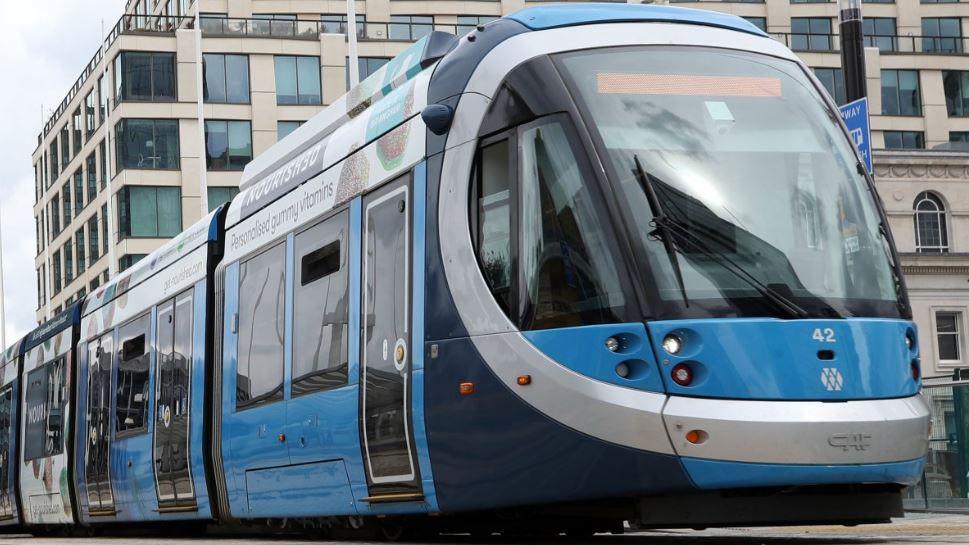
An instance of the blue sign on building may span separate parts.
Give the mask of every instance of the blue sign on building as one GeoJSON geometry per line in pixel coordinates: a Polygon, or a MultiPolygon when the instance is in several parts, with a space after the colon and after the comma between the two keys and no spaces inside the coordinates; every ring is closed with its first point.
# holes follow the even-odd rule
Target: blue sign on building
{"type": "Polygon", "coordinates": [[[839,108],[841,116],[848,130],[852,140],[859,151],[864,161],[869,174],[873,173],[871,150],[871,142],[867,96],[844,105],[839,108]]]}

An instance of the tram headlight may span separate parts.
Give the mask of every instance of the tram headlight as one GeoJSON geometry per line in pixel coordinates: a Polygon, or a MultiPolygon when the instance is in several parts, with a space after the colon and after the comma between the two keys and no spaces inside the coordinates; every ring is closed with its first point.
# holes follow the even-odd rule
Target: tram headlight
{"type": "Polygon", "coordinates": [[[665,351],[671,355],[676,355],[681,351],[682,347],[682,341],[679,336],[673,334],[669,334],[662,340],[662,346],[665,351]]]}
{"type": "Polygon", "coordinates": [[[605,347],[611,352],[618,352],[621,347],[619,340],[615,337],[611,337],[607,338],[605,342],[605,347]]]}

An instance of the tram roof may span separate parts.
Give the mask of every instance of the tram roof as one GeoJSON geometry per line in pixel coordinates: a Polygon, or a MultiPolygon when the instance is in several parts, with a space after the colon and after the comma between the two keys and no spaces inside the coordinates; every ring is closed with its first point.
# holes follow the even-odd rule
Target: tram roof
{"type": "Polygon", "coordinates": [[[507,18],[517,21],[531,30],[542,30],[562,27],[592,24],[630,22],[664,22],[710,26],[745,32],[762,36],[768,36],[765,32],[741,17],[724,13],[697,9],[657,5],[605,3],[579,3],[573,4],[529,7],[510,14],[507,18]]]}
{"type": "MultiPolygon", "coordinates": [[[[240,183],[240,194],[230,203],[225,226],[231,227],[345,158],[354,149],[361,149],[395,127],[384,122],[376,123],[380,130],[369,127],[365,135],[342,129],[373,116],[379,117],[393,109],[376,106],[402,97],[395,91],[412,82],[425,70],[429,70],[466,40],[444,32],[432,32],[406,49],[278,143],[256,157],[246,165],[240,183]]],[[[661,22],[700,25],[728,29],[766,37],[766,33],[739,16],[697,9],[637,4],[583,3],[526,8],[501,18],[506,23],[514,20],[525,32],[580,25],[629,22],[661,22]]],[[[413,104],[417,112],[426,104],[413,104]]]]}
{"type": "Polygon", "coordinates": [[[32,349],[57,335],[61,332],[75,325],[80,323],[82,301],[77,301],[55,316],[28,333],[20,345],[20,353],[24,354],[28,352],[32,349]]]}
{"type": "Polygon", "coordinates": [[[224,205],[203,218],[125,271],[89,294],[84,301],[82,316],[86,315],[141,283],[161,270],[171,265],[195,249],[211,241],[217,240],[219,217],[224,205]]]}

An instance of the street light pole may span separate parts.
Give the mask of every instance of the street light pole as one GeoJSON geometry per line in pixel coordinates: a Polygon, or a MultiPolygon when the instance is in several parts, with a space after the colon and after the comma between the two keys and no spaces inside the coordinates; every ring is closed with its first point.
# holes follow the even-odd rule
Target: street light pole
{"type": "Polygon", "coordinates": [[[5,332],[5,303],[4,280],[3,257],[2,232],[2,210],[0,210],[0,354],[6,349],[5,332]]]}
{"type": "Polygon", "coordinates": [[[867,96],[867,90],[865,68],[863,27],[862,22],[862,0],[839,0],[839,12],[842,64],[845,83],[846,98],[849,103],[867,96]]]}
{"type": "Polygon", "coordinates": [[[359,71],[357,45],[356,23],[355,0],[346,0],[347,23],[346,21],[347,36],[349,80],[351,89],[359,84],[359,71]]]}

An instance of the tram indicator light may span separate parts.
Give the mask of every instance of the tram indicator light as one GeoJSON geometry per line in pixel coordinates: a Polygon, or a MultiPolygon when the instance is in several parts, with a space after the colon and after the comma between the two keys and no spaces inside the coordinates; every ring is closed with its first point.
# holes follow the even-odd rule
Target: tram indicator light
{"type": "Polygon", "coordinates": [[[459,391],[460,395],[472,395],[475,391],[475,387],[474,383],[470,382],[462,382],[459,386],[459,391]]]}
{"type": "Polygon", "coordinates": [[[517,381],[518,385],[522,386],[526,386],[532,383],[532,379],[531,375],[525,374],[526,375],[521,375],[517,377],[517,381]]]}

